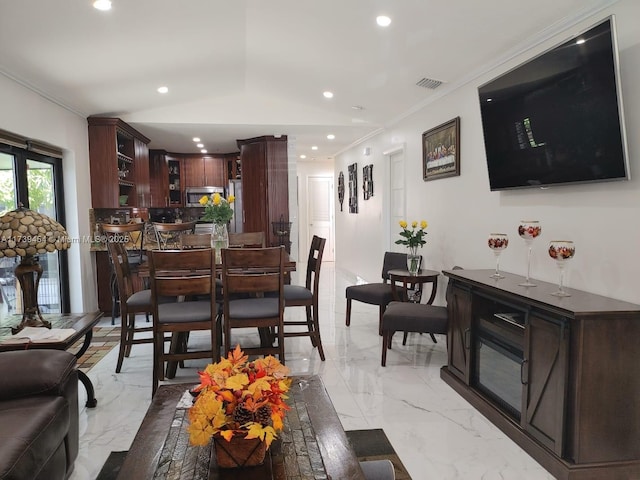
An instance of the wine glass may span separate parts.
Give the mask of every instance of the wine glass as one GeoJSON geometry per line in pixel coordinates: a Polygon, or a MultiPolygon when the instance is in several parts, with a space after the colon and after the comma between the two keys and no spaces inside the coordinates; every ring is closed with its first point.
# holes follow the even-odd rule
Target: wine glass
{"type": "Polygon", "coordinates": [[[572,296],[563,288],[564,272],[566,261],[574,257],[575,253],[575,246],[573,241],[558,240],[550,241],[548,252],[551,258],[555,260],[560,271],[559,286],[558,290],[551,295],[562,297],[572,296]]]}
{"type": "Polygon", "coordinates": [[[525,282],[519,284],[520,286],[533,287],[537,285],[530,281],[530,268],[532,252],[532,245],[533,239],[537,238],[541,233],[541,226],[539,221],[521,221],[518,228],[518,233],[520,237],[524,239],[528,249],[528,253],[527,274],[525,282]]]}
{"type": "Polygon", "coordinates": [[[495,256],[496,260],[496,266],[495,273],[490,276],[490,278],[501,279],[505,277],[499,273],[499,257],[503,250],[507,248],[509,241],[507,234],[499,233],[490,233],[488,240],[488,246],[493,252],[495,256]]]}

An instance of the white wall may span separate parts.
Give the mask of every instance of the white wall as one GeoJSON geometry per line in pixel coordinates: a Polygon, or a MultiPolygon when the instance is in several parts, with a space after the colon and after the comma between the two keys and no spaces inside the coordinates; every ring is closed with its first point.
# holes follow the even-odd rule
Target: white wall
{"type": "MultiPolygon", "coordinates": [[[[640,304],[640,293],[636,281],[640,265],[640,138],[637,134],[640,129],[640,31],[636,26],[640,13],[640,1],[622,0],[597,15],[580,21],[572,30],[562,32],[498,67],[459,87],[365,142],[373,154],[364,158],[362,151],[365,144],[357,146],[337,157],[335,176],[342,170],[348,182],[347,165],[358,161],[358,182],[361,187],[363,164],[373,163],[376,196],[365,202],[359,187],[360,214],[347,213],[348,185],[345,194],[345,209],[341,213],[336,201],[336,266],[355,279],[358,275],[371,282],[379,279],[383,252],[389,247],[384,240],[389,228],[398,232],[400,227],[383,224],[388,192],[388,179],[384,177],[386,159],[382,152],[404,142],[406,167],[407,215],[409,221],[425,219],[429,222],[427,243],[423,249],[427,267],[438,270],[451,268],[455,264],[468,268],[494,268],[495,260],[487,245],[487,233],[504,231],[510,235],[510,245],[501,257],[501,269],[518,274],[526,275],[526,248],[516,231],[519,220],[535,219],[541,221],[543,234],[534,244],[531,277],[556,283],[559,273],[546,251],[550,239],[570,239],[576,242],[576,256],[567,267],[566,286],[640,304]],[[477,90],[478,86],[597,22],[610,14],[616,16],[630,168],[632,177],[630,181],[503,192],[489,192],[477,90]],[[423,132],[457,116],[461,116],[461,176],[426,182],[422,179],[422,163],[421,136],[423,132]]],[[[440,288],[437,303],[442,303],[444,290],[440,288]]]]}
{"type": "MultiPolygon", "coordinates": [[[[0,128],[25,137],[55,145],[63,150],[63,162],[66,220],[66,229],[71,238],[78,239],[90,234],[88,211],[91,205],[87,123],[86,119],[48,100],[29,89],[0,74],[0,128]]],[[[95,263],[89,250],[90,243],[74,243],[68,251],[69,267],[69,282],[72,312],[97,311],[97,300],[95,274],[95,263]]]]}

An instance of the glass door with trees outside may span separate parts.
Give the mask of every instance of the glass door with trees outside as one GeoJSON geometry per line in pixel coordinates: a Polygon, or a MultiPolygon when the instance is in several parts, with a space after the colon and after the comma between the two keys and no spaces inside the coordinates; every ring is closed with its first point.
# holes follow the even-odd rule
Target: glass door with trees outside
{"type": "MultiPolygon", "coordinates": [[[[64,212],[62,206],[62,180],[60,160],[13,147],[0,145],[0,216],[16,208],[19,204],[50,217],[64,224],[64,212]]],[[[69,300],[67,286],[66,252],[56,252],[39,256],[39,262],[44,270],[38,289],[38,303],[42,313],[60,313],[69,311],[69,300]]],[[[22,303],[20,289],[14,274],[15,266],[20,262],[20,258],[5,258],[0,258],[0,313],[5,314],[22,313],[22,303]]]]}

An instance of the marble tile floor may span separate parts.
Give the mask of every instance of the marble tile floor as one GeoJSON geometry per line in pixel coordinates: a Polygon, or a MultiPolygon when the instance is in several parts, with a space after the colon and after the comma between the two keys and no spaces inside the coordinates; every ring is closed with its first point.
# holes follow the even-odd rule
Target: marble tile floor
{"type": "MultiPolygon", "coordinates": [[[[402,334],[396,335],[384,369],[380,366],[381,340],[377,333],[378,307],[353,302],[351,327],[344,324],[346,278],[336,272],[333,263],[325,262],[321,277],[320,323],[326,361],[322,362],[307,337],[286,339],[287,365],[294,374],[319,374],[323,380],[345,430],[382,428],[414,480],[487,480],[510,479],[531,480],[554,479],[550,474],[443,382],[439,376],[439,368],[447,362],[445,337],[439,336],[437,345],[426,335],[410,334],[406,347],[401,345],[402,334]]],[[[94,410],[85,408],[86,393],[80,384],[80,451],[71,480],[93,480],[111,451],[128,450],[151,400],[152,345],[135,345],[120,374],[115,374],[116,347],[88,373],[95,386],[98,405],[94,410]]],[[[207,362],[189,361],[172,382],[197,384],[197,372],[207,362]]],[[[304,308],[289,308],[286,316],[304,316],[304,308]]],[[[252,342],[258,335],[248,330],[240,342],[252,342]]],[[[192,335],[190,342],[206,341],[206,337],[192,335]]],[[[111,317],[102,320],[101,325],[109,326],[111,317]]]]}

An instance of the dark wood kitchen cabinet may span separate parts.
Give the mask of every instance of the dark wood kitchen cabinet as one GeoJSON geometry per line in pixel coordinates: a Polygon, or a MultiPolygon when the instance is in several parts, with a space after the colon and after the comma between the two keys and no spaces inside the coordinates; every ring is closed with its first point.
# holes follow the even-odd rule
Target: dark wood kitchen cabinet
{"type": "Polygon", "coordinates": [[[150,150],[151,159],[150,164],[151,196],[151,207],[161,208],[168,207],[180,207],[184,206],[185,195],[184,194],[184,184],[182,170],[182,161],[179,155],[167,153],[165,150],[150,150]]]}
{"type": "Polygon", "coordinates": [[[243,206],[243,231],[262,231],[265,235],[267,246],[281,245],[284,240],[285,247],[289,247],[289,231],[285,237],[276,235],[273,230],[273,222],[289,222],[288,171],[287,137],[283,135],[279,137],[268,136],[236,141],[240,151],[240,162],[242,166],[243,206]]]}
{"type": "Polygon", "coordinates": [[[640,419],[635,404],[640,392],[640,379],[636,367],[640,362],[640,349],[636,346],[640,333],[640,306],[570,288],[571,297],[561,298],[551,295],[558,285],[537,281],[535,289],[519,286],[524,277],[503,272],[506,278],[496,281],[490,278],[491,270],[454,270],[443,272],[454,285],[449,302],[448,364],[441,369],[441,378],[511,438],[558,479],[579,480],[640,478],[640,419]],[[504,332],[521,330],[521,340],[513,339],[507,347],[517,346],[518,352],[495,348],[490,371],[499,373],[489,382],[480,365],[488,359],[487,353],[492,341],[483,339],[499,336],[499,322],[491,323],[491,317],[511,319],[512,325],[504,332]],[[507,393],[521,391],[521,403],[516,413],[507,393]],[[496,390],[505,392],[504,398],[495,394],[496,390]]]}
{"type": "Polygon", "coordinates": [[[95,117],[88,117],[89,152],[92,204],[93,208],[117,208],[123,205],[135,207],[146,207],[150,205],[149,182],[149,161],[148,144],[150,140],[129,125],[117,118],[95,117]]]}
{"type": "Polygon", "coordinates": [[[201,155],[181,155],[183,165],[184,177],[184,185],[187,187],[211,186],[220,187],[227,187],[227,159],[223,156],[201,155]]]}

